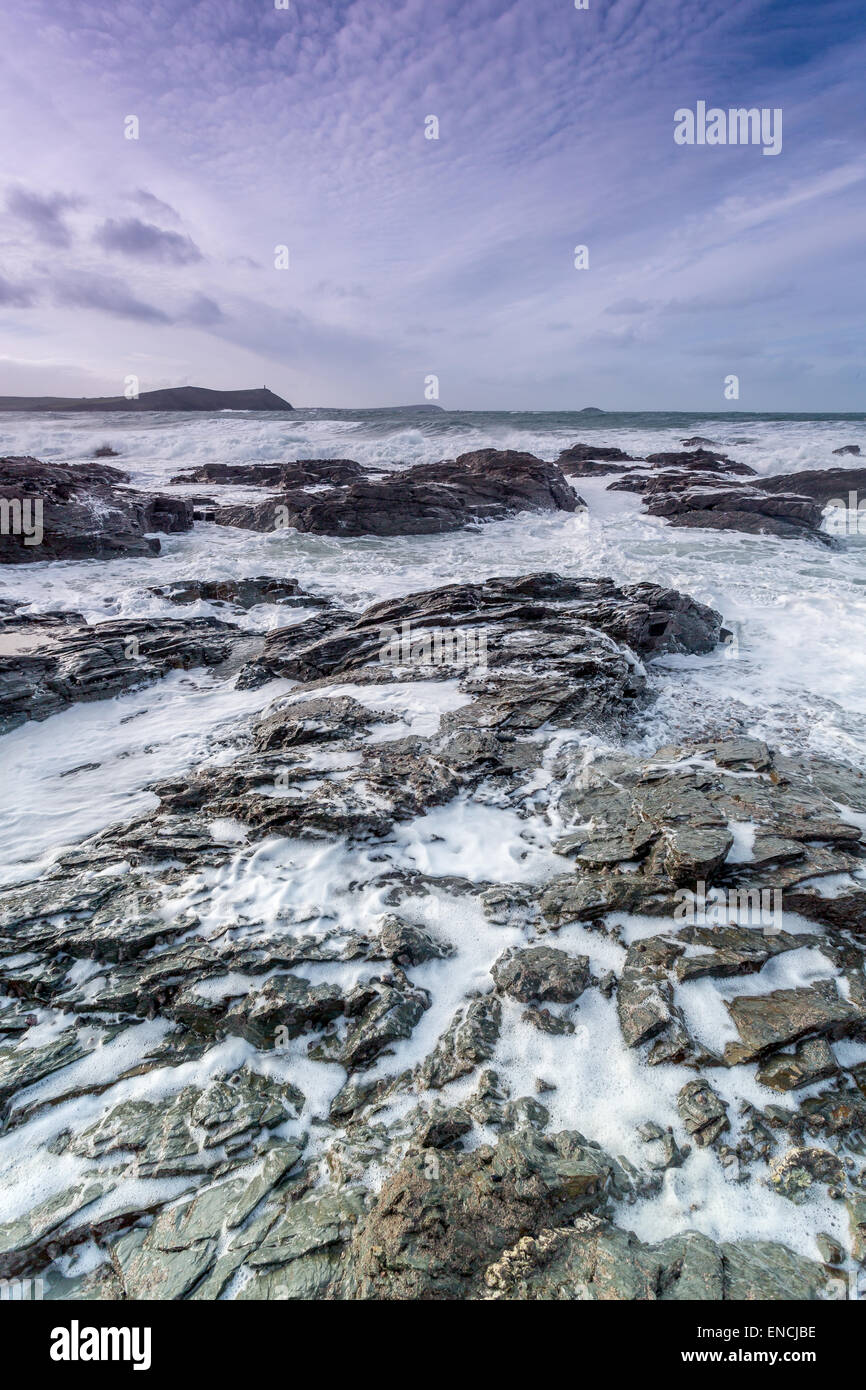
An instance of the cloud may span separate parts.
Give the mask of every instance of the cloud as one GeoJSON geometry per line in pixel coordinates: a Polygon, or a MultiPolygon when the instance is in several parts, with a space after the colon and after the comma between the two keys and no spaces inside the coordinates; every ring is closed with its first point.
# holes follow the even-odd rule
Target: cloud
{"type": "Polygon", "coordinates": [[[0,305],[11,307],[29,307],[34,302],[34,294],[30,288],[13,284],[0,275],[0,305]]]}
{"type": "Polygon", "coordinates": [[[10,190],[7,196],[7,208],[14,216],[27,223],[32,233],[44,244],[57,248],[68,248],[72,243],[72,237],[62,217],[63,212],[82,206],[79,198],[57,193],[43,196],[19,186],[10,190]]]}
{"type": "Polygon", "coordinates": [[[55,301],[58,306],[64,308],[92,309],[120,317],[157,324],[168,324],[172,322],[169,316],[161,310],[137,298],[121,280],[84,272],[70,272],[64,275],[54,277],[53,288],[55,301]]]}
{"type": "Polygon", "coordinates": [[[106,220],[94,235],[94,240],[106,250],[113,251],[138,259],[173,265],[184,265],[202,261],[203,255],[190,237],[163,229],[135,218],[129,218],[121,221],[112,219],[106,220]]]}
{"type": "Polygon", "coordinates": [[[649,311],[655,307],[655,302],[633,298],[627,298],[610,305],[605,309],[605,313],[618,316],[625,316],[640,315],[649,311]]]}
{"type": "Polygon", "coordinates": [[[225,317],[222,310],[217,302],[208,296],[200,293],[195,295],[181,317],[183,321],[202,327],[207,327],[223,321],[225,317]]]}
{"type": "Polygon", "coordinates": [[[172,206],[149,191],[143,188],[137,190],[131,195],[131,199],[149,212],[151,216],[177,224],[181,222],[180,214],[172,206]]]}

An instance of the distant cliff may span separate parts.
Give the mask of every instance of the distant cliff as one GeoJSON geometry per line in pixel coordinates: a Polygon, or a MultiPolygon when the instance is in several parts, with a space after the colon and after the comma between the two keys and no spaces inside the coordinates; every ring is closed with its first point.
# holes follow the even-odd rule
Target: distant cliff
{"type": "Polygon", "coordinates": [[[28,411],[32,412],[69,411],[95,412],[116,411],[216,411],[224,410],[291,411],[293,406],[266,388],[230,391],[221,391],[189,386],[143,392],[134,400],[125,397],[85,398],[36,397],[0,397],[0,411],[28,411]]]}

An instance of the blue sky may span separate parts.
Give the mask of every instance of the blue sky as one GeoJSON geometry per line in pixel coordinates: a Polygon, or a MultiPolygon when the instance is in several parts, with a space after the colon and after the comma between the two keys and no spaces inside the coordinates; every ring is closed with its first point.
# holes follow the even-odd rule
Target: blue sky
{"type": "Polygon", "coordinates": [[[26,0],[0,17],[4,154],[0,202],[0,393],[118,394],[132,373],[145,389],[188,382],[219,387],[267,385],[299,405],[381,405],[419,401],[429,374],[439,377],[442,406],[469,409],[625,409],[864,410],[864,333],[866,193],[866,29],[857,3],[742,0],[590,0],[586,11],[566,0],[290,0],[286,10],[267,0],[90,3],[26,0]],[[701,100],[711,106],[783,109],[783,149],[773,158],[754,146],[676,146],[673,112],[701,100]],[[739,402],[724,400],[724,379],[739,376],[739,402]],[[289,270],[275,269],[275,246],[289,247],[289,270]],[[573,267],[577,244],[589,247],[589,269],[573,267]],[[126,117],[138,119],[139,139],[123,138],[126,117]],[[439,121],[439,140],[425,140],[425,119],[439,121]]]}

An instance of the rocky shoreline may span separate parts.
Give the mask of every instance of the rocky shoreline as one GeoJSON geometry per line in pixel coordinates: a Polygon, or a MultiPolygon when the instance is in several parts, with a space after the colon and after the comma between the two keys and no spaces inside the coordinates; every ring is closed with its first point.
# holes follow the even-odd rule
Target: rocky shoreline
{"type": "MultiPolygon", "coordinates": [[[[154,809],[67,847],[38,879],[0,890],[0,1145],[42,1163],[50,1177],[0,1230],[0,1279],[42,1275],[48,1297],[82,1299],[502,1299],[779,1300],[844,1298],[866,1257],[866,980],[866,776],[840,760],[794,755],[737,729],[638,752],[622,748],[654,698],[654,662],[708,655],[729,638],[723,615],[675,588],[548,572],[442,585],[357,609],[310,593],[285,575],[153,584],[179,616],[89,622],[78,612],[0,610],[0,732],[204,666],[236,690],[262,691],[262,711],[239,723],[225,755],[151,785],[154,809]],[[806,1224],[808,1249],[752,1234],[721,1241],[688,1227],[647,1239],[648,1217],[698,1163],[698,1191],[746,1194],[806,1224]],[[447,845],[444,815],[483,816],[490,868],[470,878],[406,851],[422,823],[447,845]],[[581,1076],[603,1071],[613,1059],[633,1081],[615,1145],[581,1119],[581,1076]],[[241,615],[258,603],[318,612],[259,634],[242,625],[241,615]],[[330,862],[332,893],[318,900],[303,888],[310,862],[330,862]],[[519,847],[511,880],[493,862],[505,828],[519,847]],[[183,616],[198,601],[220,604],[220,619],[183,616]]],[[[487,450],[387,474],[344,460],[206,468],[172,478],[178,488],[240,486],[268,492],[261,503],[135,492],[116,468],[0,460],[0,492],[20,500],[43,491],[46,550],[4,535],[0,559],[155,557],[155,531],[179,534],[197,523],[351,536],[435,535],[529,511],[578,511],[586,505],[568,479],[607,477],[673,526],[702,526],[833,544],[821,527],[825,503],[858,487],[858,468],[761,478],[697,438],[686,451],[632,459],[618,449],[575,444],[551,464],[528,454],[487,450]]]]}

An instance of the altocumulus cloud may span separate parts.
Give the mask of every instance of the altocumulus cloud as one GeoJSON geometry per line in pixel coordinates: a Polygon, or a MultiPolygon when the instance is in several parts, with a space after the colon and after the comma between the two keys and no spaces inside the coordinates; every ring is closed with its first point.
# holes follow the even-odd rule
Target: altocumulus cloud
{"type": "Polygon", "coordinates": [[[201,261],[204,256],[191,238],[176,232],[166,230],[133,217],[121,220],[107,219],[94,235],[94,240],[105,249],[138,259],[173,265],[185,265],[201,261]]]}

